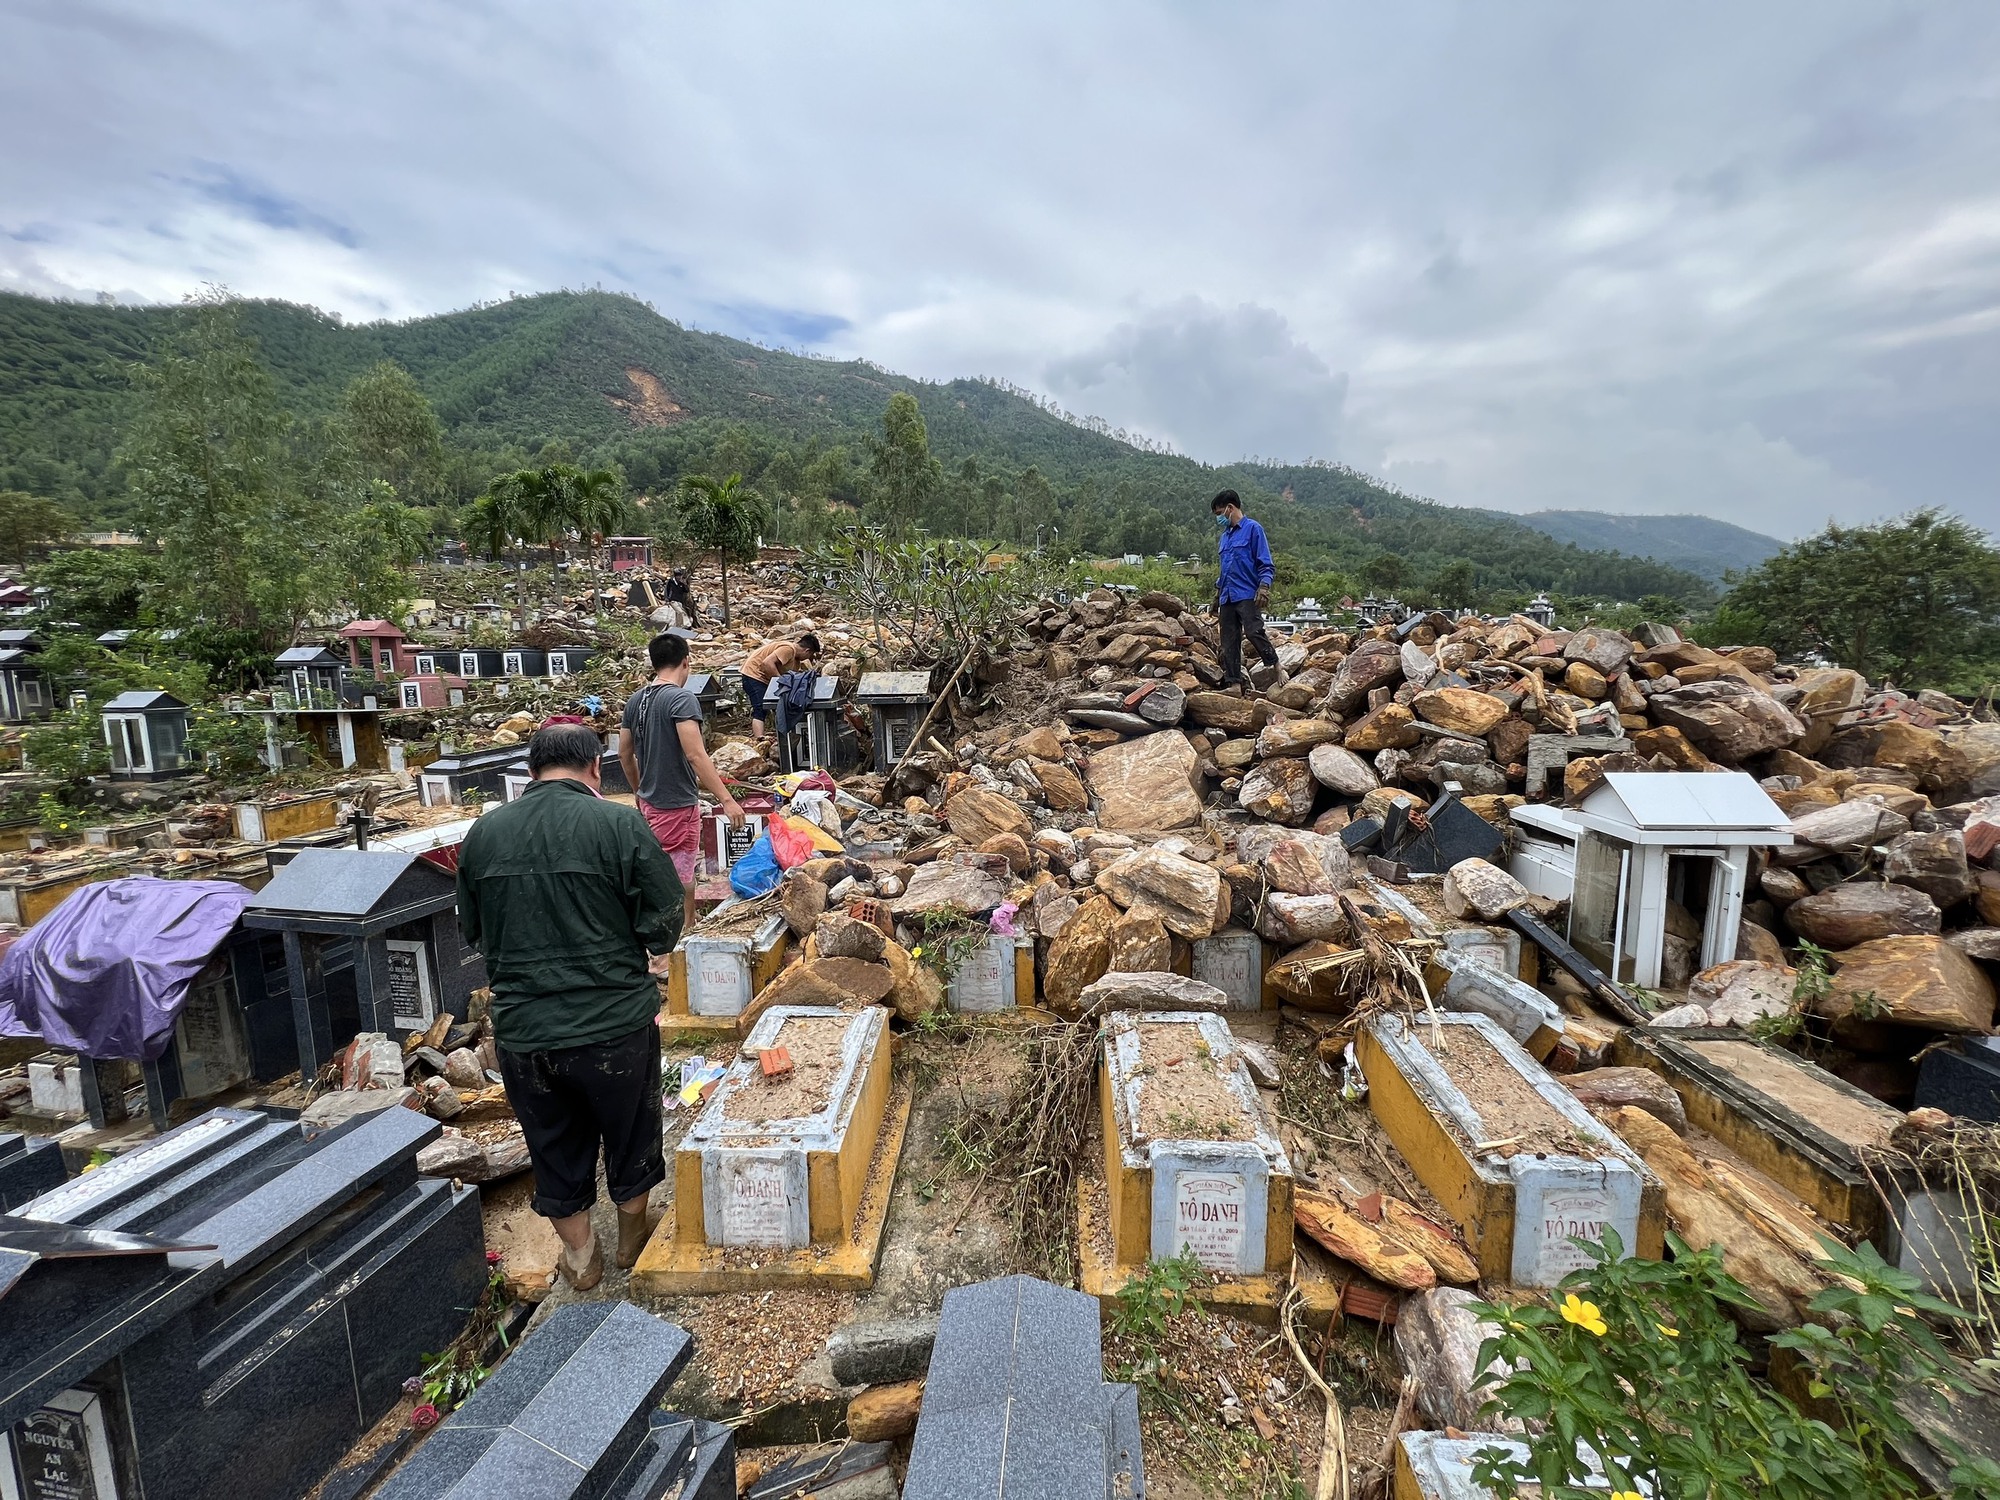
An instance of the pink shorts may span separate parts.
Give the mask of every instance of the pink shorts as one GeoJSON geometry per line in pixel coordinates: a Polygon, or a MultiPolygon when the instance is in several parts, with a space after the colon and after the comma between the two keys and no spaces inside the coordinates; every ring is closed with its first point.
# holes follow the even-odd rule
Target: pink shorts
{"type": "Polygon", "coordinates": [[[684,885],[691,887],[695,878],[699,854],[700,824],[700,807],[695,806],[662,810],[641,799],[634,799],[665,852],[669,854],[684,885]]]}

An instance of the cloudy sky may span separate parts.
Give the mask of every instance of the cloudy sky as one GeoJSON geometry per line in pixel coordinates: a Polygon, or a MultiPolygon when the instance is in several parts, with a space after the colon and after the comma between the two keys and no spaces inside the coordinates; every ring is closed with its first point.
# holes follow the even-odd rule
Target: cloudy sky
{"type": "Polygon", "coordinates": [[[561,285],[627,289],[695,325],[873,360],[921,376],[1002,375],[1203,458],[1334,457],[1454,504],[1708,513],[1784,537],[1936,502],[2000,528],[2000,4],[1791,0],[1663,5],[1542,0],[1370,3],[671,4],[477,0],[0,0],[0,286],[49,295],[171,301],[201,282],[314,303],[354,319],[401,318],[561,285]]]}

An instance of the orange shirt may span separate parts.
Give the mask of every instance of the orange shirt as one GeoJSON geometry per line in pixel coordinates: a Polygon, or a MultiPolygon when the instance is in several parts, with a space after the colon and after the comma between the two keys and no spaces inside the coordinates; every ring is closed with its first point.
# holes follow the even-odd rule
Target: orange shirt
{"type": "Polygon", "coordinates": [[[747,657],[740,668],[742,675],[762,683],[768,683],[783,673],[797,667],[802,656],[801,648],[794,643],[785,641],[772,641],[758,648],[747,657]]]}

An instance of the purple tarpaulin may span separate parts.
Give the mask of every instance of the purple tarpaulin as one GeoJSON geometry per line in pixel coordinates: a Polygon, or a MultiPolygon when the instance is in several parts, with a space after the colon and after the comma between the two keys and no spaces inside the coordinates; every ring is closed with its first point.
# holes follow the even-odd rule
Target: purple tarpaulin
{"type": "Polygon", "coordinates": [[[15,942],[0,960],[0,1036],[41,1038],[51,1047],[93,1058],[156,1059],[165,1050],[193,980],[232,931],[252,892],[236,882],[128,878],[82,886],[15,942]]]}

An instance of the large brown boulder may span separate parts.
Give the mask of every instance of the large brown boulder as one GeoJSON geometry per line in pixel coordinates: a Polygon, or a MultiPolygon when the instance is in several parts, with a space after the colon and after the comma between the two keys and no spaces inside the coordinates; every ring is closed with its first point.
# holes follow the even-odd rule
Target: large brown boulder
{"type": "Polygon", "coordinates": [[[1885,851],[1884,874],[1890,881],[1922,891],[1943,909],[1971,896],[1977,887],[1968,863],[1964,835],[1956,829],[1943,829],[1931,832],[1910,832],[1891,839],[1885,851]]]}
{"type": "Polygon", "coordinates": [[[1384,749],[1408,749],[1420,743],[1423,737],[1414,727],[1414,715],[1409,707],[1392,702],[1365,715],[1347,729],[1344,738],[1345,747],[1356,752],[1371,754],[1384,749]]]}
{"type": "Polygon", "coordinates": [[[997,834],[1008,833],[1016,834],[1025,842],[1035,831],[1033,821],[1021,806],[1003,794],[986,788],[974,786],[961,791],[947,801],[944,810],[945,821],[955,835],[970,845],[978,846],[997,834]]]}
{"type": "Polygon", "coordinates": [[[1938,731],[1891,719],[1872,724],[1854,726],[1837,732],[1815,758],[1833,769],[1858,769],[1866,767],[1897,767],[1914,773],[1921,788],[1932,790],[1955,786],[1964,780],[1966,761],[1938,731]]]}
{"type": "Polygon", "coordinates": [[[1087,780],[1099,800],[1098,825],[1111,830],[1149,829],[1166,830],[1197,824],[1203,808],[1192,784],[1199,758],[1186,737],[1177,731],[1161,731],[1099,750],[1088,759],[1087,780]]]}
{"type": "Polygon", "coordinates": [[[1064,757],[1064,743],[1051,726],[1044,725],[1029,731],[1011,742],[1003,752],[1003,758],[1007,760],[1020,759],[1058,761],[1064,757]]]}
{"type": "Polygon", "coordinates": [[[1186,700],[1186,716],[1194,724],[1204,727],[1220,728],[1233,735],[1245,735],[1254,733],[1258,718],[1258,706],[1256,700],[1229,693],[1211,691],[1191,693],[1186,700]]]}
{"type": "Polygon", "coordinates": [[[786,872],[779,885],[779,906],[793,935],[802,938],[810,934],[821,915],[827,908],[827,886],[801,869],[796,868],[786,872]]]}
{"type": "Polygon", "coordinates": [[[1822,668],[1800,672],[1784,694],[1787,705],[1806,727],[1806,734],[1794,748],[1802,755],[1812,756],[1834,736],[1847,714],[1860,707],[1867,695],[1868,685],[1860,673],[1844,668],[1822,668]]]}
{"type": "Polygon", "coordinates": [[[1908,831],[1909,821],[1901,815],[1869,801],[1841,802],[1792,819],[1790,831],[1796,844],[1822,850],[1852,852],[1884,842],[1908,831]]]}
{"type": "Polygon", "coordinates": [[[1352,797],[1363,796],[1379,787],[1381,781],[1368,763],[1352,750],[1339,745],[1327,744],[1314,747],[1308,758],[1308,766],[1315,780],[1340,794],[1352,797]]]}
{"type": "Polygon", "coordinates": [[[1480,921],[1497,921],[1508,911],[1528,903],[1528,890],[1514,877],[1483,859],[1469,858],[1455,864],[1447,871],[1443,885],[1442,898],[1448,914],[1461,919],[1475,915],[1480,921]]]}
{"type": "Polygon", "coordinates": [[[1061,1012],[1075,1012],[1083,989],[1107,973],[1110,963],[1110,936],[1122,913],[1110,898],[1099,895],[1085,902],[1050,945],[1044,972],[1043,995],[1049,1006],[1061,1012]]]}
{"type": "Polygon", "coordinates": [[[1082,780],[1067,764],[1059,761],[1029,760],[1028,765],[1050,808],[1061,811],[1080,812],[1088,809],[1088,795],[1082,780]]]}
{"type": "Polygon", "coordinates": [[[1975,961],[1941,937],[1929,935],[1886,936],[1839,954],[1831,991],[1818,1005],[1823,1014],[1837,1019],[1852,1016],[1937,1031],[1983,1033],[1992,1030],[1996,998],[1994,987],[1975,961]]]}
{"type": "Polygon", "coordinates": [[[1571,635],[1563,650],[1564,659],[1571,662],[1584,661],[1604,678],[1608,679],[1624,668],[1633,656],[1633,644],[1623,636],[1612,631],[1588,627],[1571,635]]]}
{"type": "Polygon", "coordinates": [[[1938,933],[1941,925],[1938,907],[1925,892],[1901,885],[1848,882],[1796,901],[1786,909],[1786,919],[1798,936],[1826,948],[1841,950],[1889,936],[1938,933]]]}
{"type": "Polygon", "coordinates": [[[1605,677],[1586,661],[1570,662],[1563,675],[1562,684],[1566,691],[1578,697],[1593,701],[1599,701],[1610,695],[1611,688],[1605,677]]]}
{"type": "Polygon", "coordinates": [[[2000,792],[2000,724],[1976,723],[1956,730],[1949,737],[1948,743],[1963,769],[1965,792],[1974,799],[2000,792]]]}
{"type": "Polygon", "coordinates": [[[1614,1066],[1595,1069],[1563,1077],[1562,1082],[1579,1101],[1594,1111],[1607,1111],[1623,1107],[1641,1109],[1669,1127],[1677,1135],[1685,1135],[1688,1124],[1684,1105],[1676,1092],[1661,1075],[1641,1067],[1614,1066]]]}
{"type": "Polygon", "coordinates": [[[1159,848],[1134,852],[1112,863],[1095,877],[1096,888],[1130,912],[1157,917],[1169,930],[1191,940],[1208,936],[1229,919],[1229,889],[1214,867],[1159,848]]]}
{"type": "Polygon", "coordinates": [[[1699,1156],[1665,1124],[1641,1107],[1623,1106],[1608,1112],[1608,1123],[1642,1158],[1662,1184],[1670,1226],[1691,1245],[1720,1248],[1723,1269],[1749,1291],[1756,1305],[1732,1309],[1747,1327],[1764,1333],[1800,1324],[1807,1305],[1825,1283],[1797,1248],[1811,1245],[1812,1224],[1802,1210],[1775,1221],[1770,1215],[1783,1211],[1767,1190],[1760,1191],[1729,1164],[1707,1154],[1699,1156]],[[1783,1230],[1766,1226],[1783,1222],[1783,1230]]]}
{"type": "Polygon", "coordinates": [[[1340,726],[1326,719],[1314,718],[1272,720],[1257,736],[1256,748],[1260,758],[1306,757],[1315,747],[1338,741],[1341,737],[1340,726]]]}
{"type": "Polygon", "coordinates": [[[1113,969],[1085,989],[1079,997],[1079,1007],[1087,1017],[1120,1010],[1135,1010],[1148,1012],[1223,1011],[1230,1009],[1229,995],[1211,984],[1162,970],[1128,971],[1113,969]]]}
{"type": "Polygon", "coordinates": [[[880,927],[842,912],[827,912],[819,917],[813,935],[817,953],[823,958],[848,958],[872,961],[880,959],[888,939],[880,927]]]}
{"type": "Polygon", "coordinates": [[[1326,838],[1305,832],[1278,841],[1260,864],[1260,871],[1272,889],[1296,895],[1330,895],[1352,883],[1347,853],[1337,838],[1326,838]]]}
{"type": "Polygon", "coordinates": [[[1804,725],[1772,697],[1736,679],[1726,677],[1658,692],[1647,701],[1655,721],[1681,730],[1697,747],[1712,757],[1734,763],[1761,753],[1790,745],[1804,734],[1804,725]]]}
{"type": "Polygon", "coordinates": [[[885,946],[883,957],[892,978],[892,984],[885,998],[900,1019],[913,1024],[945,1007],[945,985],[936,970],[918,960],[898,944],[891,942],[885,946]]]}
{"type": "Polygon", "coordinates": [[[1524,764],[1529,741],[1536,731],[1535,727],[1519,717],[1510,716],[1494,727],[1485,738],[1496,763],[1503,766],[1524,764]]]}
{"type": "Polygon", "coordinates": [[[1300,825],[1310,815],[1317,787],[1306,760],[1291,758],[1280,758],[1260,762],[1245,775],[1238,797],[1239,805],[1256,816],[1287,825],[1300,825]]]}
{"type": "Polygon", "coordinates": [[[1418,693],[1410,705],[1417,716],[1437,727],[1476,737],[1484,736],[1509,715],[1508,705],[1498,697],[1469,688],[1446,687],[1418,693]]]}
{"type": "Polygon", "coordinates": [[[1791,1008],[1797,973],[1781,963],[1739,959],[1726,961],[1695,974],[1688,987],[1688,1000],[1705,1008],[1713,1025],[1749,1028],[1758,1021],[1783,1015],[1791,1008]]]}
{"type": "Polygon", "coordinates": [[[1348,922],[1340,898],[1336,895],[1302,896],[1272,891],[1263,901],[1258,928],[1260,934],[1288,947],[1316,940],[1339,941],[1349,936],[1348,922]]]}
{"type": "Polygon", "coordinates": [[[1127,911],[1114,924],[1109,936],[1111,972],[1166,971],[1172,968],[1172,941],[1164,924],[1157,915],[1142,910],[1127,911]]]}
{"type": "Polygon", "coordinates": [[[1400,647],[1396,642],[1382,639],[1369,639],[1361,642],[1344,658],[1335,672],[1328,688],[1328,705],[1335,711],[1345,714],[1364,700],[1372,689],[1393,683],[1403,677],[1403,668],[1400,647]]]}
{"type": "Polygon", "coordinates": [[[1011,877],[1003,871],[988,870],[982,860],[968,855],[963,859],[942,860],[919,866],[905,891],[890,903],[890,914],[898,919],[920,918],[925,911],[950,908],[974,915],[988,914],[1006,899],[1011,877]]]}
{"type": "Polygon", "coordinates": [[[1634,753],[1649,758],[1656,755],[1666,757],[1678,771],[1708,771],[1714,763],[1696,747],[1681,730],[1670,726],[1659,726],[1639,732],[1633,736],[1634,753]]]}

